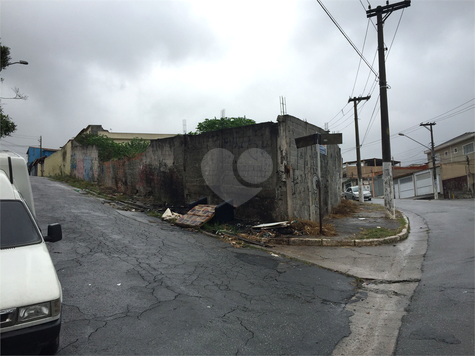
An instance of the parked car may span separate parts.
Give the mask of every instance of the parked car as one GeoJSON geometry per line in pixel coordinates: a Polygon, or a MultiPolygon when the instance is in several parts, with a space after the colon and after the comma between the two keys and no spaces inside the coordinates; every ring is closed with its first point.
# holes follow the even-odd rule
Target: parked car
{"type": "MultiPolygon", "coordinates": [[[[347,188],[345,192],[344,191],[344,196],[346,199],[359,200],[359,187],[357,186],[353,186],[348,188],[347,188]]],[[[364,198],[364,200],[366,200],[370,201],[372,197],[371,193],[367,190],[363,190],[364,198]]]]}
{"type": "Polygon", "coordinates": [[[0,316],[1,354],[20,354],[56,353],[58,349],[61,324],[62,289],[49,253],[45,241],[55,242],[63,238],[60,224],[52,224],[48,226],[48,236],[43,236],[36,219],[31,187],[25,160],[14,152],[0,151],[0,316]]]}

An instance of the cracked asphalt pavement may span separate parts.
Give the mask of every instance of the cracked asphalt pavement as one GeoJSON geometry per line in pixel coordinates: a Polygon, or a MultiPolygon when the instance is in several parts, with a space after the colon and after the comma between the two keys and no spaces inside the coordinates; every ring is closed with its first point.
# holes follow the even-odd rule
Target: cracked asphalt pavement
{"type": "Polygon", "coordinates": [[[203,234],[185,230],[140,213],[119,211],[91,196],[85,195],[70,186],[43,178],[31,177],[38,220],[43,231],[47,230],[47,224],[57,222],[63,227],[63,240],[48,246],[63,288],[63,306],[60,354],[331,354],[339,341],[350,334],[350,318],[353,314],[346,306],[356,294],[354,279],[319,267],[250,248],[237,249],[226,243],[203,234]]]}

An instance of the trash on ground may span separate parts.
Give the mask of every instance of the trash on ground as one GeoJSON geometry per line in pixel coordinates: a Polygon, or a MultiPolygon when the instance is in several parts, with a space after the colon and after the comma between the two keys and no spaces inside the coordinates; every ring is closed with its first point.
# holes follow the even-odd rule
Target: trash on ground
{"type": "Polygon", "coordinates": [[[201,226],[213,218],[215,214],[216,205],[197,205],[191,209],[188,213],[179,217],[175,223],[178,226],[190,228],[196,228],[201,226]]]}
{"type": "Polygon", "coordinates": [[[289,221],[284,221],[280,222],[268,223],[256,225],[251,228],[255,229],[270,229],[277,228],[286,227],[290,225],[289,221]]]}
{"type": "Polygon", "coordinates": [[[175,220],[182,216],[181,214],[176,213],[172,212],[168,207],[167,210],[163,213],[162,218],[162,220],[168,221],[175,220]]]}

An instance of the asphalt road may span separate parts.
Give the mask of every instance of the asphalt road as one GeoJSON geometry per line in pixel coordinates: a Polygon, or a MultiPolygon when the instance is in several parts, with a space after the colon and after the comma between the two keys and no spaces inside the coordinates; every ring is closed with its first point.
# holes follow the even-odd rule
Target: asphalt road
{"type": "Polygon", "coordinates": [[[64,240],[48,245],[63,288],[63,322],[59,354],[327,354],[331,354],[336,344],[350,333],[349,320],[352,313],[345,308],[356,292],[351,278],[311,265],[250,248],[237,249],[217,239],[173,226],[140,213],[118,211],[94,197],[88,196],[66,185],[43,178],[31,177],[38,221],[45,232],[48,223],[58,222],[62,224],[64,240]]]}
{"type": "Polygon", "coordinates": [[[413,295],[405,316],[403,317],[395,352],[396,355],[473,355],[475,351],[474,346],[474,280],[474,234],[475,226],[474,199],[470,200],[434,200],[428,201],[396,200],[396,207],[405,212],[410,212],[420,216],[424,221],[428,230],[428,246],[422,266],[422,273],[421,280],[413,295]]]}

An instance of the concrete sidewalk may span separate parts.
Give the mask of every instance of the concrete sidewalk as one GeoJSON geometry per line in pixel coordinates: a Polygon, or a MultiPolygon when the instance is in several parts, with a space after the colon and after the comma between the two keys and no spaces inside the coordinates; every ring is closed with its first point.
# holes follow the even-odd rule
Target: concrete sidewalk
{"type": "Polygon", "coordinates": [[[408,217],[411,226],[408,238],[395,243],[377,246],[347,247],[305,246],[277,245],[268,249],[272,252],[314,264],[324,268],[362,279],[393,281],[416,281],[420,279],[421,273],[420,268],[427,246],[427,227],[424,222],[419,216],[409,213],[408,217]]]}
{"type": "Polygon", "coordinates": [[[356,282],[357,293],[344,308],[353,313],[350,326],[351,332],[349,336],[342,339],[333,351],[333,355],[389,355],[393,354],[402,320],[414,292],[420,281],[422,262],[427,249],[428,227],[420,216],[406,212],[411,224],[411,230],[407,239],[394,244],[366,247],[287,246],[281,245],[267,249],[273,253],[314,264],[327,269],[357,278],[356,282]]]}

